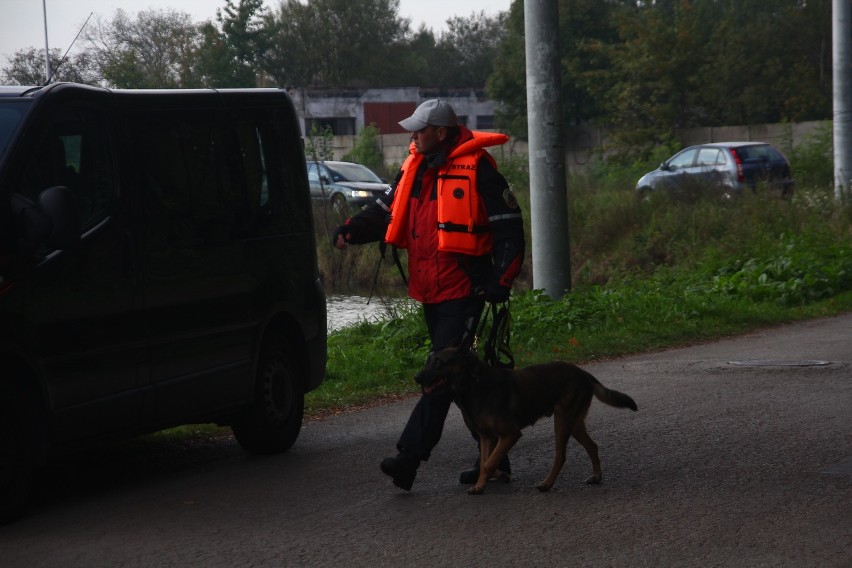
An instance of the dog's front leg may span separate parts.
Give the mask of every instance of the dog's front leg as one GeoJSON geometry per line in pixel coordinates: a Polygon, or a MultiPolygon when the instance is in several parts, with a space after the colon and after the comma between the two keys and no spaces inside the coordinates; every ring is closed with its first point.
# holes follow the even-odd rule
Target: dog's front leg
{"type": "Polygon", "coordinates": [[[480,437],[480,444],[481,451],[480,460],[480,472],[479,477],[475,485],[468,490],[468,494],[475,495],[483,494],[488,478],[494,475],[498,465],[520,438],[522,434],[518,433],[517,435],[498,437],[496,447],[490,452],[490,448],[493,444],[493,440],[480,437]],[[489,451],[486,453],[486,445],[489,451]]]}

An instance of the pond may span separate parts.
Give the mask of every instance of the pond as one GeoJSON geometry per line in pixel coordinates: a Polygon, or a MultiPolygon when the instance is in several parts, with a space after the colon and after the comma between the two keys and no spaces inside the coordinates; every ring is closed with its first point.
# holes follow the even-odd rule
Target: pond
{"type": "Polygon", "coordinates": [[[387,298],[377,297],[369,298],[361,296],[328,295],[326,299],[327,307],[328,332],[332,332],[359,321],[366,320],[372,322],[390,318],[395,307],[402,303],[411,301],[405,298],[387,298]]]}

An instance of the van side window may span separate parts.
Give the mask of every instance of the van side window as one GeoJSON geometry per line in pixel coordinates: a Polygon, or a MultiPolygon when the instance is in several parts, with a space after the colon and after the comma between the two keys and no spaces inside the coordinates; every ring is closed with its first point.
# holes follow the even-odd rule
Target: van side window
{"type": "Polygon", "coordinates": [[[310,231],[310,208],[309,193],[303,191],[305,180],[305,162],[301,147],[287,147],[283,134],[299,127],[287,122],[287,114],[274,107],[233,110],[236,114],[235,121],[242,159],[240,179],[246,179],[249,208],[243,234],[247,237],[260,237],[310,231]]]}
{"type": "Polygon", "coordinates": [[[114,190],[114,172],[108,144],[106,124],[101,111],[92,105],[81,103],[72,103],[60,108],[48,122],[38,137],[33,151],[27,160],[18,185],[18,192],[31,200],[36,200],[39,194],[49,187],[60,185],[68,187],[74,195],[79,209],[83,233],[107,217],[114,190]]]}
{"type": "Polygon", "coordinates": [[[273,206],[281,207],[273,189],[277,181],[268,169],[271,136],[262,121],[248,118],[235,121],[223,119],[222,110],[199,110],[194,112],[174,112],[148,111],[135,113],[131,119],[139,162],[146,166],[141,180],[152,219],[171,246],[202,246],[279,233],[281,228],[274,226],[273,206]]]}
{"type": "Polygon", "coordinates": [[[190,247],[226,242],[231,239],[237,212],[235,200],[236,189],[232,185],[232,166],[228,159],[233,143],[219,121],[209,114],[202,112],[142,112],[134,113],[131,126],[136,144],[134,151],[138,163],[145,166],[140,173],[141,188],[147,196],[144,201],[153,225],[150,229],[173,246],[190,247]]]}
{"type": "Polygon", "coordinates": [[[250,209],[265,208],[269,202],[269,181],[261,134],[258,128],[247,122],[238,122],[237,131],[242,161],[241,167],[244,173],[248,199],[248,205],[250,209]]]}

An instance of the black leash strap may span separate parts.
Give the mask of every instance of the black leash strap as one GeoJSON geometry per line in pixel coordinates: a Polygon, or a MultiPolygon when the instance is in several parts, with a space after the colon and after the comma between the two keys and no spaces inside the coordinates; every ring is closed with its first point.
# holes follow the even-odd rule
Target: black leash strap
{"type": "Polygon", "coordinates": [[[382,240],[379,245],[380,254],[376,269],[374,275],[373,281],[369,296],[367,301],[367,305],[369,305],[377,286],[377,282],[381,265],[385,255],[386,243],[382,240]]]}
{"type": "MultiPolygon", "coordinates": [[[[374,275],[373,281],[369,297],[367,302],[368,306],[376,288],[380,269],[380,268],[385,256],[387,245],[386,241],[379,241],[379,247],[380,255],[374,275]]],[[[408,281],[398,254],[398,250],[396,246],[392,246],[392,257],[399,271],[403,281],[406,286],[408,285],[408,281]]]]}
{"type": "MultiPolygon", "coordinates": [[[[485,362],[492,367],[512,369],[515,365],[514,357],[511,351],[510,342],[510,328],[511,316],[508,301],[500,306],[492,302],[490,306],[492,321],[488,335],[483,346],[485,362]]],[[[478,337],[482,335],[488,318],[488,310],[486,310],[479,327],[478,337]]]]}

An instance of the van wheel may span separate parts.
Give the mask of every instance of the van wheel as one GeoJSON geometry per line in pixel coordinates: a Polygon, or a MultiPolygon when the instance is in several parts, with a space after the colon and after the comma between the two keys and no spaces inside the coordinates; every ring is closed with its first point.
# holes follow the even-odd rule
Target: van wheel
{"type": "Polygon", "coordinates": [[[299,434],[302,423],[304,403],[304,392],[297,378],[295,362],[288,352],[286,338],[279,334],[271,334],[265,341],[260,355],[254,400],[242,418],[232,426],[235,437],[243,449],[250,453],[267,454],[284,452],[294,444],[299,434]]]}
{"type": "Polygon", "coordinates": [[[26,508],[33,463],[33,449],[28,431],[24,410],[27,406],[22,396],[9,385],[0,385],[0,524],[7,523],[21,516],[26,508]]]}

